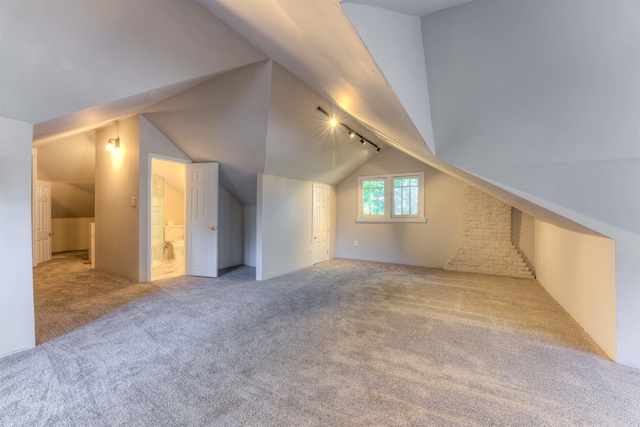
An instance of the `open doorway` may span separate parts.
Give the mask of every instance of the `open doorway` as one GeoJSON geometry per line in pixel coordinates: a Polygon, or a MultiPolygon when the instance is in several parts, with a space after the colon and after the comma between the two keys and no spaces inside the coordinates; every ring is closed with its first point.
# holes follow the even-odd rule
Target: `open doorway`
{"type": "Polygon", "coordinates": [[[150,281],[185,275],[185,187],[186,165],[183,161],[152,157],[150,182],[151,186],[149,211],[150,219],[150,240],[149,275],[150,281]]]}

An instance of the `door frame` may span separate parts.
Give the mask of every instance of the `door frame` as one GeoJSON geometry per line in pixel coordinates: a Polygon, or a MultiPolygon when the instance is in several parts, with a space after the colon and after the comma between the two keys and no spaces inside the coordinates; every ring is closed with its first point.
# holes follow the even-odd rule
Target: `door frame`
{"type": "Polygon", "coordinates": [[[314,239],[315,229],[314,231],[315,219],[316,214],[314,209],[315,203],[315,196],[316,188],[322,188],[327,190],[327,238],[326,242],[327,252],[325,261],[328,261],[330,258],[330,238],[331,234],[329,224],[330,226],[331,210],[331,186],[326,184],[318,183],[312,183],[312,208],[311,235],[311,256],[310,265],[313,266],[315,257],[315,246],[314,239]]]}
{"type": "MultiPolygon", "coordinates": [[[[146,278],[145,282],[149,282],[151,278],[152,249],[151,240],[151,219],[152,195],[151,186],[153,185],[152,180],[152,176],[153,172],[152,167],[152,160],[155,159],[184,164],[186,169],[186,164],[192,163],[192,161],[186,159],[173,157],[152,153],[148,153],[147,175],[148,183],[148,196],[146,202],[145,200],[146,206],[147,238],[145,243],[146,249],[146,278]]],[[[186,215],[186,197],[183,208],[186,215]]]]}

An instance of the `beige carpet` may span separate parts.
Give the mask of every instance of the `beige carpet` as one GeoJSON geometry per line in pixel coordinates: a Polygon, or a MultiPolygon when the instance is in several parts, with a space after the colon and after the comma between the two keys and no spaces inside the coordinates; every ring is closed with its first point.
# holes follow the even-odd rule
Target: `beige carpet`
{"type": "Polygon", "coordinates": [[[108,314],[26,352],[0,360],[0,426],[26,425],[141,426],[251,426],[492,425],[581,425],[640,426],[640,371],[611,363],[581,329],[535,281],[348,260],[335,260],[261,283],[251,280],[255,270],[245,267],[217,279],[187,277],[139,286],[147,291],[108,314]]]}

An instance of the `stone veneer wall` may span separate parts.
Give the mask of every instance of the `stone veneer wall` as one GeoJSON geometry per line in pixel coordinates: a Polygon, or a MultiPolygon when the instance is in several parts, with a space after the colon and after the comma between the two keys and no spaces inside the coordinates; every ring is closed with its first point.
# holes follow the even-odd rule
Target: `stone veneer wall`
{"type": "Polygon", "coordinates": [[[463,234],[459,246],[446,264],[444,268],[450,270],[500,275],[521,278],[530,278],[534,277],[524,260],[513,244],[511,238],[511,206],[510,206],[469,185],[465,191],[465,199],[463,211],[463,234]]]}

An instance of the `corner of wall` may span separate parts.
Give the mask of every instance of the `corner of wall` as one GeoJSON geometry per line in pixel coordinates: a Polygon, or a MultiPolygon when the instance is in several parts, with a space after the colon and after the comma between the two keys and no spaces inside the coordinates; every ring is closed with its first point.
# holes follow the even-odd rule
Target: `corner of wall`
{"type": "Polygon", "coordinates": [[[32,223],[31,219],[32,205],[32,157],[33,125],[16,120],[0,117],[0,243],[0,288],[0,358],[35,346],[35,332],[32,259],[32,223]]]}

